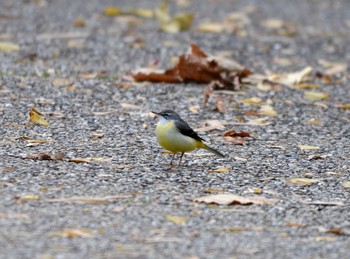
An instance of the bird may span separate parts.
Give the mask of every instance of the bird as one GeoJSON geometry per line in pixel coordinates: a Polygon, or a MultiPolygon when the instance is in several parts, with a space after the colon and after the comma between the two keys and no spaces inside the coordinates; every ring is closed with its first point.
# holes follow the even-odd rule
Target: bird
{"type": "Polygon", "coordinates": [[[180,166],[184,153],[187,152],[193,151],[198,148],[206,149],[211,152],[220,157],[225,157],[223,154],[216,150],[203,143],[204,139],[199,136],[189,125],[188,123],[181,118],[179,114],[172,110],[165,110],[160,112],[156,112],[152,111],[159,119],[156,128],[156,134],[158,143],[165,149],[171,151],[173,154],[171,161],[169,165],[172,165],[173,160],[177,152],[181,154],[178,166],[180,166]]]}

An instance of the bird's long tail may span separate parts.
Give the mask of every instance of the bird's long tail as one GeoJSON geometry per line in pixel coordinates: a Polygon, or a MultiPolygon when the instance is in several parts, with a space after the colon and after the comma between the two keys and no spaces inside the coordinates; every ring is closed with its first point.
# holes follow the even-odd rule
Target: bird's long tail
{"type": "Polygon", "coordinates": [[[226,157],[223,154],[216,150],[212,148],[201,142],[198,143],[198,148],[202,148],[207,150],[213,153],[218,156],[222,157],[226,157]]]}

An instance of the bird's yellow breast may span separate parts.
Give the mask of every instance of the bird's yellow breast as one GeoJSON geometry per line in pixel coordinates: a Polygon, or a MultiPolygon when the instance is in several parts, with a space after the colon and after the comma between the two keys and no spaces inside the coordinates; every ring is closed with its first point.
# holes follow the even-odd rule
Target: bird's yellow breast
{"type": "Polygon", "coordinates": [[[179,131],[176,127],[174,121],[170,121],[162,122],[161,121],[157,124],[156,131],[157,139],[160,145],[165,149],[175,153],[180,152],[187,152],[192,151],[196,149],[198,145],[197,143],[198,141],[179,132],[179,131]]]}

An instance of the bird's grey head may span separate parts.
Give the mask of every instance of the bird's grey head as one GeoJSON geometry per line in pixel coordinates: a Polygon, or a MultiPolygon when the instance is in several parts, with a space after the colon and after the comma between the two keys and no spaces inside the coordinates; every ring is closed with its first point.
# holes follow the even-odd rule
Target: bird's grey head
{"type": "Polygon", "coordinates": [[[179,114],[172,110],[165,110],[158,113],[159,112],[152,112],[156,114],[157,114],[157,115],[162,117],[167,120],[177,120],[181,119],[179,115],[179,114]]]}

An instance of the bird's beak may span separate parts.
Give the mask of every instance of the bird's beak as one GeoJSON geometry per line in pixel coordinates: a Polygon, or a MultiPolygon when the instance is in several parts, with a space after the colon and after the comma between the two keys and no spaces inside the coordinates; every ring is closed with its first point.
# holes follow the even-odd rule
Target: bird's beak
{"type": "Polygon", "coordinates": [[[160,113],[152,111],[150,112],[154,114],[156,114],[154,115],[160,116],[160,113]]]}

